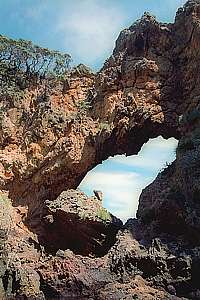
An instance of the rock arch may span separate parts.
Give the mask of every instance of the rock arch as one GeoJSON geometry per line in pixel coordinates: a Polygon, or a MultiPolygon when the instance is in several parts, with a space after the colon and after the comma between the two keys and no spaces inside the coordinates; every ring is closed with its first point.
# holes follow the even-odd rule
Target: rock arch
{"type": "Polygon", "coordinates": [[[76,188],[87,171],[111,155],[124,153],[128,155],[137,153],[143,144],[150,138],[158,136],[179,138],[182,133],[192,129],[188,127],[181,131],[179,124],[179,117],[186,112],[196,108],[200,101],[199,89],[200,9],[200,0],[187,1],[183,9],[178,10],[174,24],[161,24],[147,14],[129,28],[121,32],[112,55],[97,74],[93,74],[82,66],[73,71],[64,88],[59,81],[41,102],[41,97],[44,93],[44,83],[27,91],[24,98],[19,101],[2,99],[6,111],[1,112],[0,145],[0,188],[8,192],[12,202],[5,195],[1,200],[1,244],[7,243],[11,252],[23,254],[18,260],[23,267],[19,268],[18,261],[12,261],[13,265],[10,273],[6,271],[7,259],[6,253],[0,276],[0,294],[4,289],[9,293],[8,288],[12,285],[14,294],[33,296],[37,298],[45,296],[61,297],[76,295],[79,299],[83,292],[87,299],[92,298],[106,299],[110,292],[120,299],[134,294],[133,286],[136,279],[144,292],[143,286],[148,287],[146,294],[153,294],[156,299],[171,299],[167,291],[189,298],[191,293],[199,294],[199,249],[194,247],[200,245],[199,228],[199,192],[198,143],[185,143],[177,150],[178,158],[176,163],[157,178],[155,183],[142,194],[138,213],[138,220],[130,220],[118,237],[115,245],[103,259],[86,258],[82,261],[70,251],[62,251],[53,257],[43,252],[37,236],[25,226],[32,221],[41,222],[45,200],[49,199],[52,205],[56,202],[55,198],[65,189],[76,188]],[[142,274],[145,279],[159,287],[163,287],[163,291],[151,288],[138,274],[142,274]],[[185,156],[190,161],[192,151],[194,165],[189,163],[189,169],[193,175],[188,179],[188,161],[184,161],[185,156]],[[173,210],[170,232],[166,230],[166,224],[173,210]],[[177,225],[177,215],[179,224],[177,232],[173,235],[173,227],[177,225]],[[159,198],[164,185],[166,197],[159,198]],[[166,242],[165,247],[159,239],[164,237],[166,242]],[[162,217],[166,207],[168,214],[162,217]],[[170,240],[165,239],[171,233],[170,240]],[[173,190],[174,183],[178,190],[173,190]],[[94,278],[95,270],[99,272],[94,278]],[[195,185],[191,186],[194,179],[195,185]],[[184,156],[180,152],[184,150],[184,156]],[[84,276],[82,281],[80,274],[84,276]],[[177,202],[177,191],[179,198],[177,202]]]}
{"type": "Polygon", "coordinates": [[[85,175],[89,170],[109,157],[118,154],[137,154],[141,147],[148,139],[161,135],[165,138],[174,137],[179,139],[179,118],[188,108],[196,105],[199,101],[199,91],[198,87],[199,77],[199,39],[200,29],[198,21],[199,13],[198,0],[192,6],[189,1],[183,10],[178,11],[174,24],[163,24],[147,13],[129,28],[121,31],[112,55],[105,63],[102,69],[96,75],[81,65],[70,76],[64,90],[60,82],[52,87],[46,100],[41,102],[41,95],[44,91],[44,84],[26,91],[26,97],[13,106],[9,103],[4,104],[7,109],[1,126],[0,175],[0,187],[8,191],[14,205],[28,205],[30,217],[36,212],[46,199],[53,200],[64,190],[77,187],[85,175]]]}
{"type": "Polygon", "coordinates": [[[178,119],[192,102],[198,102],[198,84],[200,72],[196,72],[199,65],[194,62],[199,58],[198,47],[199,26],[194,16],[198,16],[198,7],[196,3],[191,9],[191,13],[187,17],[188,5],[184,10],[178,11],[174,25],[158,23],[155,18],[147,14],[129,28],[121,31],[112,55],[105,63],[102,69],[96,74],[91,73],[88,69],[85,71],[73,72],[68,82],[68,86],[63,95],[63,88],[58,84],[51,92],[46,103],[37,102],[37,89],[42,90],[42,86],[27,93],[26,103],[21,103],[18,108],[9,108],[7,112],[7,124],[5,121],[0,157],[2,161],[1,187],[10,191],[10,196],[17,203],[29,203],[30,207],[35,202],[47,199],[55,199],[64,189],[77,187],[82,179],[89,170],[110,156],[118,154],[124,154],[129,155],[138,153],[141,147],[148,139],[161,135],[165,138],[173,137],[178,138],[180,134],[178,128],[178,119]],[[28,112],[28,120],[22,120],[22,126],[18,126],[17,114],[22,114],[24,106],[24,112],[28,112]],[[143,38],[145,47],[138,52],[138,37],[143,38]],[[15,115],[15,121],[10,123],[11,117],[15,115]],[[6,136],[7,130],[10,142],[6,136]],[[9,164],[9,171],[5,170],[9,164]]]}
{"type": "MultiPolygon", "coordinates": [[[[29,115],[29,129],[23,124],[23,131],[15,126],[9,128],[11,144],[2,143],[2,156],[9,155],[11,167],[9,176],[2,178],[2,186],[9,190],[12,198],[23,200],[34,193],[36,198],[55,198],[65,188],[76,188],[88,170],[110,156],[117,154],[136,154],[148,139],[161,135],[166,138],[179,136],[178,127],[178,117],[184,112],[185,96],[183,86],[186,82],[176,77],[177,54],[173,52],[176,48],[174,34],[177,25],[162,25],[149,15],[145,14],[140,21],[123,31],[118,39],[112,56],[107,60],[99,73],[95,75],[89,72],[81,74],[72,73],[68,90],[63,95],[59,86],[52,90],[47,103],[34,102],[33,113],[29,115]],[[148,48],[138,56],[137,49],[137,36],[142,36],[148,48]],[[15,155],[15,164],[11,159],[15,155]],[[88,101],[90,106],[86,107],[88,101]]],[[[35,97],[36,90],[29,92],[28,97],[35,97]]],[[[13,109],[9,109],[8,115],[11,115],[13,109]]],[[[30,111],[29,102],[26,109],[30,111]]]]}

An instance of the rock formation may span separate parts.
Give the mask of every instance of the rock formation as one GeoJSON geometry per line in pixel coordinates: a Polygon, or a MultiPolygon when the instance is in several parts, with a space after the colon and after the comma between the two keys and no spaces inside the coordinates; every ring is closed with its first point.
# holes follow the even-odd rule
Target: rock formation
{"type": "Polygon", "coordinates": [[[98,74],[93,74],[87,67],[80,65],[71,71],[67,78],[46,84],[45,78],[23,89],[23,95],[1,96],[0,109],[0,256],[0,291],[1,299],[120,299],[200,299],[200,207],[199,174],[200,150],[200,96],[199,92],[200,80],[200,0],[190,0],[177,12],[174,24],[162,24],[147,13],[130,27],[120,33],[113,53],[98,74]],[[88,171],[109,157],[118,154],[135,155],[147,140],[160,135],[166,138],[175,137],[179,139],[176,161],[162,172],[151,185],[144,190],[141,196],[136,220],[130,220],[123,227],[121,222],[102,208],[101,195],[97,190],[94,197],[88,198],[76,189],[88,171]]]}

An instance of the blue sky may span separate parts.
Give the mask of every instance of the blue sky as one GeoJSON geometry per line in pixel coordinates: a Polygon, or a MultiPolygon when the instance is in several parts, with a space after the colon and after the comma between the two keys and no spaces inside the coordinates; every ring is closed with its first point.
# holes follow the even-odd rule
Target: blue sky
{"type": "Polygon", "coordinates": [[[94,69],[100,68],[105,59],[109,56],[114,46],[115,41],[120,31],[125,27],[129,26],[142,15],[144,11],[148,11],[157,16],[157,19],[164,22],[172,22],[174,18],[177,8],[186,2],[183,0],[0,0],[0,22],[1,34],[7,35],[13,38],[22,38],[30,40],[42,46],[62,51],[70,54],[76,63],[82,62],[88,65],[94,69]]]}
{"type": "MultiPolygon", "coordinates": [[[[126,27],[128,27],[146,11],[148,11],[157,17],[158,20],[164,22],[173,22],[177,8],[183,5],[187,1],[183,0],[0,0],[0,22],[1,34],[14,38],[21,38],[31,40],[36,44],[70,54],[75,64],[84,63],[95,70],[99,69],[112,52],[116,39],[120,31],[126,27]]],[[[106,161],[89,172],[79,187],[89,194],[95,189],[101,189],[104,194],[104,205],[114,214],[118,216],[125,221],[129,217],[134,216],[138,205],[138,199],[142,189],[154,179],[158,173],[164,166],[166,162],[171,162],[175,157],[175,150],[177,143],[175,139],[163,140],[160,136],[157,139],[151,140],[144,146],[138,156],[132,156],[127,158],[122,156],[117,156],[106,161]]]]}
{"type": "Polygon", "coordinates": [[[103,201],[105,207],[115,215],[119,217],[121,220],[126,221],[127,219],[135,216],[138,204],[139,197],[143,189],[152,182],[159,172],[165,167],[167,163],[171,163],[175,158],[175,152],[177,145],[177,141],[173,138],[166,140],[160,137],[154,139],[150,139],[142,148],[138,155],[135,155],[127,157],[120,155],[116,156],[105,161],[100,165],[99,165],[88,173],[80,185],[80,189],[84,191],[89,195],[92,195],[94,189],[103,191],[104,196],[103,201]]]}

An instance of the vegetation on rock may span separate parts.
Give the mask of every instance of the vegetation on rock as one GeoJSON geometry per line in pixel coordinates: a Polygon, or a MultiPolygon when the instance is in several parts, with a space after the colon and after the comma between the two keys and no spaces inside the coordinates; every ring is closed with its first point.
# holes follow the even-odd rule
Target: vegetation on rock
{"type": "Polygon", "coordinates": [[[70,57],[35,46],[31,42],[11,40],[1,36],[0,51],[0,98],[0,188],[9,194],[11,204],[7,198],[0,199],[0,299],[3,292],[11,299],[113,299],[117,300],[134,298],[145,299],[199,299],[200,257],[200,209],[199,194],[200,178],[199,87],[200,77],[199,72],[200,24],[199,20],[200,0],[193,0],[186,3],[183,9],[179,10],[174,24],[161,24],[147,14],[139,21],[127,29],[121,32],[112,55],[106,62],[98,74],[94,74],[82,64],[68,74],[70,57]],[[159,174],[154,182],[142,191],[136,219],[131,219],[123,227],[121,222],[102,208],[102,202],[97,198],[89,198],[75,190],[87,172],[109,157],[119,154],[136,155],[147,139],[159,136],[180,138],[176,161],[159,174]]]}
{"type": "Polygon", "coordinates": [[[0,95],[5,95],[18,97],[23,96],[23,90],[31,85],[37,84],[39,80],[46,79],[52,79],[54,78],[61,79],[68,74],[70,65],[71,57],[67,54],[63,54],[57,51],[54,51],[34,45],[31,41],[21,40],[23,39],[15,40],[11,39],[7,37],[0,35],[0,95]]]}

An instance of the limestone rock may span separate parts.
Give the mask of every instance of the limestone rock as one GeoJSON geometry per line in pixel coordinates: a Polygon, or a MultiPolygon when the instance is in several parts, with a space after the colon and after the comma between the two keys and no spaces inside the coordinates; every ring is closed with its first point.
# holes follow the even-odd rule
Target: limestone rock
{"type": "Polygon", "coordinates": [[[200,145],[199,141],[200,111],[199,107],[200,65],[200,0],[193,0],[186,3],[177,13],[174,24],[163,24],[147,13],[131,26],[120,33],[114,51],[97,74],[92,73],[87,67],[80,65],[69,73],[65,79],[50,82],[47,90],[45,78],[27,88],[23,87],[23,97],[0,95],[0,188],[5,198],[0,197],[0,297],[10,299],[137,299],[200,299],[200,234],[199,177],[200,145]],[[125,226],[101,207],[101,194],[96,191],[96,197],[89,198],[76,189],[88,171],[109,157],[119,154],[136,155],[147,139],[159,136],[179,138],[176,161],[157,176],[156,180],[142,192],[136,220],[129,220],[125,226]]]}

